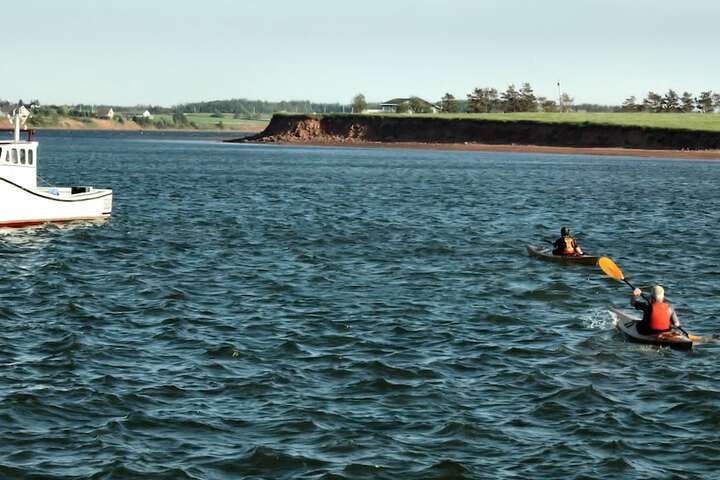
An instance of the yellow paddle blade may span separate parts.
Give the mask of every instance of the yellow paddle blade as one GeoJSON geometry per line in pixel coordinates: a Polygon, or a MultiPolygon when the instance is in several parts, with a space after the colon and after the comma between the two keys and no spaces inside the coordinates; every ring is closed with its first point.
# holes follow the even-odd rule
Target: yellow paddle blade
{"type": "Polygon", "coordinates": [[[599,257],[597,264],[604,273],[609,276],[619,281],[624,281],[624,276],[622,272],[618,266],[609,258],[605,257],[599,257]]]}

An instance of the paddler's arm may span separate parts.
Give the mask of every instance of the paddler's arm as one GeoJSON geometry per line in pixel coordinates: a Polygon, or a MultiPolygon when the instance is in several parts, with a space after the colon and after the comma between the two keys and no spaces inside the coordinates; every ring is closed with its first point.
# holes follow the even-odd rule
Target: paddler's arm
{"type": "Polygon", "coordinates": [[[584,253],[581,247],[578,245],[576,240],[574,239],[573,238],[573,243],[576,254],[581,255],[585,254],[584,253]]]}
{"type": "Polygon", "coordinates": [[[672,324],[676,327],[680,327],[680,323],[674,308],[672,306],[671,308],[671,320],[672,324]]]}
{"type": "Polygon", "coordinates": [[[640,302],[637,300],[642,294],[641,289],[635,288],[632,293],[630,300],[630,303],[635,309],[645,311],[649,305],[644,302],[640,302]]]}

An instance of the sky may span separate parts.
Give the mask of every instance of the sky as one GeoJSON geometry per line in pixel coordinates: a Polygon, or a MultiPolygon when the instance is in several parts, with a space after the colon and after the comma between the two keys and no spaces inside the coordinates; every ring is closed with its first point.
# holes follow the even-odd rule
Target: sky
{"type": "Polygon", "coordinates": [[[3,4],[3,59],[0,65],[0,99],[29,101],[36,98],[45,104],[173,105],[195,101],[236,98],[350,103],[353,96],[362,92],[370,102],[415,95],[435,101],[447,92],[463,99],[475,87],[493,87],[503,91],[509,84],[531,83],[537,95],[557,98],[557,83],[579,103],[619,104],[631,94],[641,98],[648,92],[720,90],[719,30],[720,0],[365,0],[356,3],[345,0],[22,0],[3,4]]]}

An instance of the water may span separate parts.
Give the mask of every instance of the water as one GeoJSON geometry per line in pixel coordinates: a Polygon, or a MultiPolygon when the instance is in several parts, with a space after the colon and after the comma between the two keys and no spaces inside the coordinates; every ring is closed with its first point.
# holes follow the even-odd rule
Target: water
{"type": "Polygon", "coordinates": [[[720,279],[717,215],[720,192],[720,164],[709,162],[545,155],[227,145],[201,135],[43,132],[40,136],[40,176],[59,185],[84,184],[114,188],[114,216],[107,223],[54,226],[0,232],[0,320],[0,477],[6,479],[175,479],[294,478],[309,479],[570,478],[711,478],[718,473],[720,396],[717,345],[704,345],[687,354],[629,344],[613,332],[607,306],[626,306],[630,290],[589,267],[562,267],[526,257],[524,244],[552,240],[562,225],[571,226],[587,252],[610,255],[632,281],[644,287],[661,282],[689,331],[706,335],[720,332],[715,316],[720,279]]]}

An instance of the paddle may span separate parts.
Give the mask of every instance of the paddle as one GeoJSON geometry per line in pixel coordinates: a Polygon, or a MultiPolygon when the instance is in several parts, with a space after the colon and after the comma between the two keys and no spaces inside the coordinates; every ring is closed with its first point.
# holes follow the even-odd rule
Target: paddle
{"type": "MultiPolygon", "coordinates": [[[[624,282],[635,291],[635,288],[624,276],[620,268],[608,257],[599,257],[597,264],[604,273],[615,280],[624,282]]],[[[684,334],[689,337],[691,337],[691,335],[681,327],[677,326],[676,328],[680,330],[684,334]]],[[[642,297],[650,304],[650,300],[645,295],[644,293],[641,293],[642,297]]]]}

